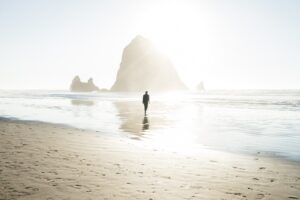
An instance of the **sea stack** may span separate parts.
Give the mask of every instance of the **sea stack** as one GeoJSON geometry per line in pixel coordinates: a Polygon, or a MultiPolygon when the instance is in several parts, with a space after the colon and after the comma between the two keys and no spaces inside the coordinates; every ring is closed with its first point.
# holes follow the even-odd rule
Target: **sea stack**
{"type": "Polygon", "coordinates": [[[149,40],[141,36],[136,36],[130,43],[123,51],[122,59],[117,75],[116,80],[111,89],[113,91],[138,92],[148,90],[152,92],[155,91],[166,91],[183,90],[188,89],[180,79],[173,65],[169,59],[165,56],[160,53],[149,40]]]}
{"type": "Polygon", "coordinates": [[[89,82],[81,82],[80,78],[79,76],[75,76],[71,84],[70,89],[73,92],[86,92],[99,91],[99,88],[93,83],[93,79],[91,78],[87,81],[89,82]]]}
{"type": "Polygon", "coordinates": [[[200,82],[197,86],[197,91],[204,91],[205,90],[204,83],[205,82],[200,82]]]}

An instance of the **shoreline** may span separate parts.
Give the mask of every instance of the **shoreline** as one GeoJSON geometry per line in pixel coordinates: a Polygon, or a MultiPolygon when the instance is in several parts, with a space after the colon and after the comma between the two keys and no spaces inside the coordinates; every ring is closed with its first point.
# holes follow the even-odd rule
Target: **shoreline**
{"type": "Polygon", "coordinates": [[[4,120],[0,118],[0,199],[100,199],[151,199],[276,199],[300,199],[300,168],[299,163],[276,158],[250,155],[245,155],[214,151],[209,149],[198,155],[184,155],[177,153],[143,148],[134,144],[123,138],[111,137],[106,134],[100,134],[94,131],[79,129],[59,124],[52,124],[44,122],[13,120],[4,120]]]}
{"type": "MultiPolygon", "coordinates": [[[[56,126],[62,128],[66,128],[73,129],[79,131],[83,131],[87,133],[101,134],[98,136],[104,137],[113,138],[117,140],[120,139],[129,140],[125,142],[135,143],[136,144],[140,142],[138,141],[137,143],[136,139],[132,139],[131,135],[125,135],[126,133],[121,138],[99,131],[91,129],[81,128],[75,127],[71,125],[60,123],[55,123],[42,121],[34,120],[25,120],[16,118],[0,117],[0,122],[5,121],[3,122],[22,123],[36,125],[41,124],[46,125],[50,125],[56,126]]],[[[255,152],[257,153],[252,152],[252,153],[244,151],[228,151],[220,149],[216,149],[208,147],[202,147],[198,146],[196,147],[202,150],[200,151],[218,152],[222,153],[229,154],[244,156],[248,156],[253,157],[258,156],[261,158],[273,159],[276,160],[286,162],[293,164],[299,164],[300,167],[300,160],[294,159],[289,157],[262,152],[255,152]]],[[[170,153],[174,153],[175,150],[170,150],[162,148],[158,150],[166,151],[170,153]]],[[[189,155],[191,153],[176,152],[175,153],[179,154],[189,155]]],[[[156,147],[148,147],[148,150],[152,148],[152,149],[156,147]]]]}

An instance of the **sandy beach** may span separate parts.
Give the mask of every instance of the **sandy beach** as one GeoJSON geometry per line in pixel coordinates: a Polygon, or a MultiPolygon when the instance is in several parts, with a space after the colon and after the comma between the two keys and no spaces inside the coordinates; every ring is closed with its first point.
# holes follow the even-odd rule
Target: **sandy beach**
{"type": "Polygon", "coordinates": [[[300,163],[286,161],[275,158],[261,157],[259,154],[255,156],[241,155],[205,150],[200,155],[185,155],[140,147],[131,143],[128,139],[106,136],[100,133],[51,124],[33,122],[0,120],[0,199],[119,199],[263,199],[300,199],[300,163]]]}

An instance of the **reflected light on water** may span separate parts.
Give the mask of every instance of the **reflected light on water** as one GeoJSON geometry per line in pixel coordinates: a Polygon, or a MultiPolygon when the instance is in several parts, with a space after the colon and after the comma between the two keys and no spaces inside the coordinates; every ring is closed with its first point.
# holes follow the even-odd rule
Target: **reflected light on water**
{"type": "Polygon", "coordinates": [[[120,116],[121,122],[120,129],[125,132],[135,136],[131,138],[141,140],[143,145],[145,145],[151,148],[161,149],[179,152],[196,152],[200,144],[197,145],[197,128],[201,124],[202,108],[193,104],[185,102],[186,95],[183,94],[185,93],[175,92],[159,95],[155,95],[151,96],[151,102],[149,106],[148,115],[143,117],[142,106],[140,102],[130,101],[115,102],[114,104],[117,108],[119,118],[120,116]]]}
{"type": "Polygon", "coordinates": [[[172,92],[168,92],[160,94],[156,96],[155,95],[156,101],[158,101],[164,103],[177,103],[183,101],[187,97],[184,92],[178,92],[174,91],[172,92]]]}
{"type": "MultiPolygon", "coordinates": [[[[196,152],[198,148],[196,143],[197,139],[196,128],[201,123],[199,119],[199,110],[195,108],[196,107],[192,105],[182,106],[177,103],[176,106],[172,106],[163,114],[168,123],[166,126],[159,127],[159,129],[153,129],[151,135],[147,136],[152,139],[145,141],[147,144],[156,148],[174,151],[179,152],[191,153],[196,152]]],[[[163,111],[153,110],[151,115],[155,116],[157,114],[163,111]]],[[[173,95],[171,99],[173,100],[173,95]]]]}
{"type": "Polygon", "coordinates": [[[115,137],[127,137],[139,140],[129,140],[139,145],[157,149],[163,149],[180,152],[190,152],[203,151],[204,147],[217,150],[248,153],[254,153],[261,152],[261,154],[285,156],[293,159],[300,160],[300,122],[300,91],[209,91],[202,93],[175,93],[155,94],[150,92],[150,103],[147,117],[144,113],[141,93],[96,93],[82,94],[52,91],[30,92],[9,91],[0,93],[0,105],[1,117],[40,121],[65,124],[78,128],[95,130],[100,134],[105,134],[115,137]]]}

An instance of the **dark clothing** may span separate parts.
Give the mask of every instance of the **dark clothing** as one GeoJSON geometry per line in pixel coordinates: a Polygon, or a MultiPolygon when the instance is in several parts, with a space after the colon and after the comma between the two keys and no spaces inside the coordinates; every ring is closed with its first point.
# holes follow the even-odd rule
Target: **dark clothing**
{"type": "Polygon", "coordinates": [[[144,94],[143,97],[144,110],[146,114],[146,112],[148,107],[148,104],[150,100],[150,98],[148,94],[144,94]]]}
{"type": "Polygon", "coordinates": [[[150,99],[149,95],[148,94],[144,94],[143,97],[143,104],[148,104],[148,103],[150,99]]]}
{"type": "Polygon", "coordinates": [[[146,112],[148,107],[148,103],[144,103],[144,110],[146,114],[146,112]]]}

